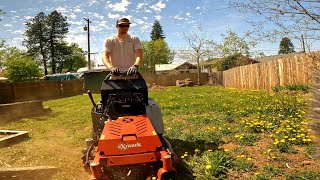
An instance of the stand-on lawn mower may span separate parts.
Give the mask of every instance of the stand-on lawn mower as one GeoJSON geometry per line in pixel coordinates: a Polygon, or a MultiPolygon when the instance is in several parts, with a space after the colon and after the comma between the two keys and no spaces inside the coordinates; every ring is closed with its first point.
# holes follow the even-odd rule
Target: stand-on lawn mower
{"type": "Polygon", "coordinates": [[[91,171],[91,180],[96,179],[101,179],[105,180],[114,179],[148,179],[155,177],[160,180],[174,179],[177,170],[174,167],[178,160],[168,140],[163,136],[164,130],[162,117],[160,109],[157,103],[153,100],[148,98],[148,92],[146,84],[140,73],[132,77],[128,77],[125,72],[121,72],[119,76],[113,76],[110,72],[106,77],[102,84],[101,91],[102,100],[96,104],[93,99],[92,95],[89,91],[88,93],[94,107],[91,112],[93,128],[93,138],[86,138],[86,146],[83,150],[83,161],[85,168],[91,171]]]}

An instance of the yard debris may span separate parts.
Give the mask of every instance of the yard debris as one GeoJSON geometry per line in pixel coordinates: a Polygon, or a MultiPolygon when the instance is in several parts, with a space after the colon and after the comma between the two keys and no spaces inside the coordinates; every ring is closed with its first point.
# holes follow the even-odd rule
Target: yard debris
{"type": "Polygon", "coordinates": [[[184,80],[177,80],[176,82],[176,86],[183,87],[187,87],[185,86],[192,87],[193,85],[193,80],[192,82],[191,78],[187,78],[184,80]]]}
{"type": "Polygon", "coordinates": [[[157,86],[154,82],[153,85],[148,87],[148,90],[152,91],[165,90],[166,88],[166,87],[158,85],[157,86]]]}

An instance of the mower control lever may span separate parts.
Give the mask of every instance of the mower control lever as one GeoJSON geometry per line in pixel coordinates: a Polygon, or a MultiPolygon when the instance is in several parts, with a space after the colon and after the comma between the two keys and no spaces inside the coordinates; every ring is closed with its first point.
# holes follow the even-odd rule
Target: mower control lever
{"type": "MultiPolygon", "coordinates": [[[[120,72],[118,78],[120,76],[125,77],[129,77],[127,74],[127,70],[120,70],[120,72]]],[[[111,74],[113,73],[111,72],[106,76],[107,77],[103,80],[106,81],[110,80],[111,77],[116,75],[111,74]]],[[[138,79],[142,79],[142,75],[138,72],[136,74],[138,79]]],[[[132,78],[134,76],[133,74],[132,78]]]]}
{"type": "Polygon", "coordinates": [[[90,90],[88,90],[87,93],[88,94],[91,101],[94,107],[96,106],[96,103],[94,102],[92,94],[90,90]]]}

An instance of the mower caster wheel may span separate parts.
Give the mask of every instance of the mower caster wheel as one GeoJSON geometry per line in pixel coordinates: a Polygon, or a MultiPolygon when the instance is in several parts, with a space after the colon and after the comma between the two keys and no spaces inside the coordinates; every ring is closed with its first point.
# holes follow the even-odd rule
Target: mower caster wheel
{"type": "Polygon", "coordinates": [[[175,178],[175,172],[167,172],[163,174],[161,180],[174,180],[175,178]]]}

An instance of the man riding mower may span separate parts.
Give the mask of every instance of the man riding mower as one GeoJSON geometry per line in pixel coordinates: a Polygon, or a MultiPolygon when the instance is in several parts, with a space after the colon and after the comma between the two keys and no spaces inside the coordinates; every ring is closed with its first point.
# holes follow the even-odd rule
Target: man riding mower
{"type": "Polygon", "coordinates": [[[152,99],[148,98],[147,84],[139,72],[133,77],[128,76],[126,71],[121,71],[116,77],[111,73],[108,74],[102,83],[101,92],[101,96],[102,100],[96,104],[93,99],[92,95],[89,91],[88,93],[94,107],[91,112],[93,128],[93,137],[85,139],[87,144],[83,151],[83,161],[85,168],[90,169],[91,175],[90,179],[101,179],[105,180],[114,179],[147,179],[152,177],[156,177],[161,180],[173,179],[176,174],[176,170],[173,165],[177,163],[177,157],[172,148],[168,140],[163,136],[164,130],[162,117],[160,109],[157,103],[152,99]]]}

